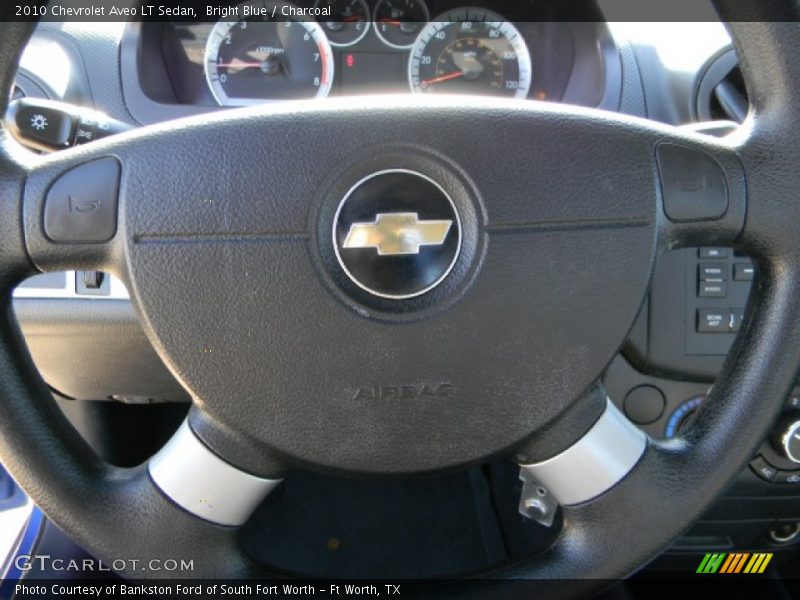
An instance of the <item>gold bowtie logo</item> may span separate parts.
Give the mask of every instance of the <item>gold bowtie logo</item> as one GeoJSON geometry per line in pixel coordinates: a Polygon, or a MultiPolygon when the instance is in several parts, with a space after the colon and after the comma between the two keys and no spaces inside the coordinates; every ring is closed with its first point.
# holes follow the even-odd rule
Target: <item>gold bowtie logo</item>
{"type": "Polygon", "coordinates": [[[355,223],[351,227],[343,245],[343,249],[353,249],[376,248],[380,256],[410,255],[419,254],[421,246],[437,246],[443,244],[453,224],[452,220],[438,220],[420,221],[417,213],[394,213],[392,214],[378,214],[374,222],[370,223],[355,223]]]}

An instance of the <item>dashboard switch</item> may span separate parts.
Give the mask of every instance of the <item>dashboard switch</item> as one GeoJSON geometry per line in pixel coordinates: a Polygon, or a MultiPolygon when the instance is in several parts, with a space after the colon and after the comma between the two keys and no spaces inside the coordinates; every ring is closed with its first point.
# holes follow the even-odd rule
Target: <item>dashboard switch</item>
{"type": "Polygon", "coordinates": [[[17,99],[9,104],[6,120],[9,130],[20,143],[36,150],[50,152],[87,143],[102,138],[132,129],[128,124],[109,118],[102,114],[89,109],[61,102],[32,98],[17,99]]]}
{"type": "Polygon", "coordinates": [[[754,459],[750,464],[751,469],[762,479],[772,482],[778,474],[778,470],[767,462],[760,456],[754,459]]]}
{"type": "Polygon", "coordinates": [[[723,263],[700,263],[698,267],[700,281],[725,281],[727,278],[727,274],[728,266],[723,263]]]}
{"type": "Polygon", "coordinates": [[[726,248],[700,248],[698,252],[699,258],[704,259],[718,259],[727,258],[729,254],[729,250],[726,248]]]}
{"type": "Polygon", "coordinates": [[[69,243],[96,243],[109,241],[116,234],[117,220],[117,208],[120,172],[119,162],[113,158],[104,158],[77,166],[60,176],[52,186],[46,197],[44,212],[44,229],[47,236],[54,242],[69,243]]]}
{"type": "Polygon", "coordinates": [[[657,149],[657,159],[661,180],[661,186],[665,212],[670,221],[683,222],[720,219],[728,210],[728,188],[724,172],[716,160],[704,152],[685,146],[662,142],[657,149]]]}
{"type": "Polygon", "coordinates": [[[82,296],[106,297],[110,295],[111,291],[111,277],[105,273],[97,271],[77,271],[75,274],[75,291],[77,295],[82,296]]]}
{"type": "Polygon", "coordinates": [[[84,286],[88,289],[100,289],[105,278],[105,273],[98,271],[84,271],[83,274],[84,286]]]}
{"type": "Polygon", "coordinates": [[[698,297],[717,298],[724,298],[728,295],[725,281],[700,281],[698,288],[698,297]]]}
{"type": "Polygon", "coordinates": [[[45,149],[49,150],[65,148],[70,146],[76,122],[75,118],[57,107],[57,103],[52,103],[48,101],[23,99],[12,102],[9,107],[7,115],[7,122],[10,131],[18,141],[40,150],[45,149]]]}
{"type": "Polygon", "coordinates": [[[739,263],[734,265],[734,281],[752,281],[754,277],[755,269],[753,265],[744,263],[739,263]]]}
{"type": "Polygon", "coordinates": [[[800,483],[800,471],[778,471],[774,480],[776,483],[789,484],[796,484],[800,483]]]}
{"type": "Polygon", "coordinates": [[[697,333],[730,333],[731,312],[726,309],[698,309],[697,314],[697,333]]]}

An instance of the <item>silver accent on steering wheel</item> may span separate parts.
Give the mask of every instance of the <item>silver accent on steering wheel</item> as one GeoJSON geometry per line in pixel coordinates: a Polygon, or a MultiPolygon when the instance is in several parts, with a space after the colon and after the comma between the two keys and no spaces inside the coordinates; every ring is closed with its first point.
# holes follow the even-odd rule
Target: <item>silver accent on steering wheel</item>
{"type": "Polygon", "coordinates": [[[190,428],[185,420],[174,436],[150,461],[148,467],[151,478],[164,494],[182,508],[200,518],[220,525],[239,526],[246,521],[258,505],[282,480],[263,479],[242,471],[224,461],[203,444],[190,428]]]}
{"type": "Polygon", "coordinates": [[[616,485],[633,469],[646,450],[648,437],[635,426],[608,400],[606,410],[588,432],[568,449],[546,461],[520,466],[543,485],[561,505],[566,506],[581,504],[601,495],[616,485]]]}

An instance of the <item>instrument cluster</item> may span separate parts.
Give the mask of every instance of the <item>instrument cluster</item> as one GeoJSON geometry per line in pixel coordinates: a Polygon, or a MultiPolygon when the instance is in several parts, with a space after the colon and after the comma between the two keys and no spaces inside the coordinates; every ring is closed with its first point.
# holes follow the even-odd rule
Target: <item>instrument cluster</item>
{"type": "Polygon", "coordinates": [[[563,90],[573,47],[568,25],[547,18],[549,9],[543,3],[493,2],[491,7],[454,5],[451,0],[313,0],[305,5],[278,0],[247,0],[215,23],[173,23],[172,39],[163,44],[166,69],[172,73],[172,86],[182,103],[239,106],[287,100],[370,93],[460,94],[521,98],[554,99],[563,90]],[[522,5],[528,10],[524,16],[519,13],[522,5]],[[530,12],[530,6],[536,6],[537,15],[530,12]]]}

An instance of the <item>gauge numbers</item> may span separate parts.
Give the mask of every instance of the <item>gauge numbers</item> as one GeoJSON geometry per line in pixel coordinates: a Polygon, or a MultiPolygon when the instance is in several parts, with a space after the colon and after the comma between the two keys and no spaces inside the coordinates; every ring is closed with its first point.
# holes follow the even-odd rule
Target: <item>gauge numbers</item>
{"type": "Polygon", "coordinates": [[[331,12],[330,17],[318,18],[331,44],[338,47],[345,47],[353,45],[362,40],[369,30],[370,24],[370,10],[365,0],[317,0],[315,7],[320,8],[329,8],[331,12]]]}
{"type": "Polygon", "coordinates": [[[527,98],[532,82],[531,57],[525,41],[516,27],[494,12],[476,8],[464,8],[442,15],[427,25],[421,32],[412,49],[409,65],[409,79],[412,90],[416,93],[437,93],[483,95],[517,98],[527,98]]]}
{"type": "MultiPolygon", "coordinates": [[[[236,106],[256,104],[265,102],[306,98],[322,98],[329,94],[334,76],[334,64],[331,46],[321,26],[314,21],[294,20],[283,17],[273,20],[268,17],[254,17],[237,21],[219,21],[212,30],[207,41],[205,56],[205,76],[210,89],[219,105],[236,106]]],[[[260,6],[266,6],[268,14],[282,14],[281,7],[286,6],[283,2],[266,1],[256,3],[260,6]]]]}
{"type": "Polygon", "coordinates": [[[431,18],[424,0],[379,0],[375,8],[374,21],[375,33],[382,42],[391,48],[404,49],[412,47],[418,34],[431,18]]]}

